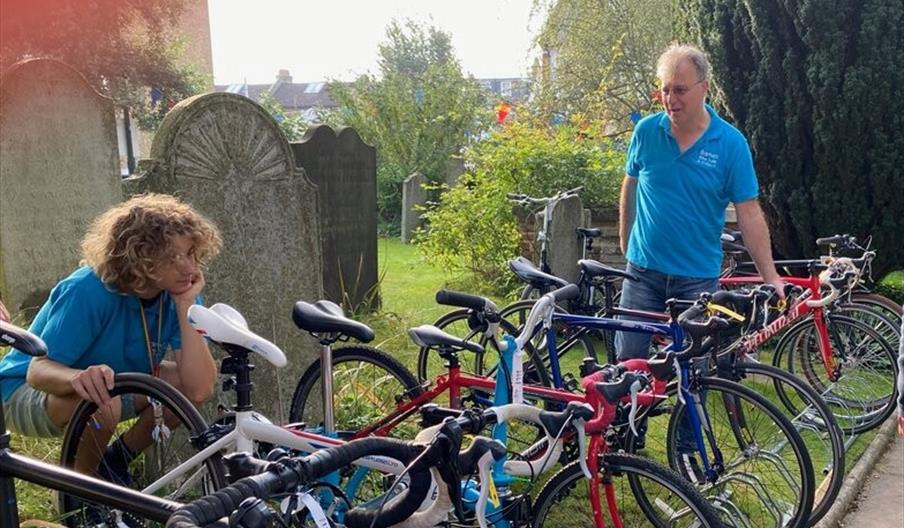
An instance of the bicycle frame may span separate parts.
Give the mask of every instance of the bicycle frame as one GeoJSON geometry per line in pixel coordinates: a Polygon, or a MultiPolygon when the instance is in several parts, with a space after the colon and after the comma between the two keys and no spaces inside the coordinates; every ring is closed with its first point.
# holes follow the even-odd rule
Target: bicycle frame
{"type": "MultiPolygon", "coordinates": [[[[806,289],[796,304],[789,307],[786,312],[762,329],[742,338],[739,350],[745,355],[755,353],[760,346],[774,336],[797,321],[811,315],[816,328],[821,358],[829,380],[835,383],[840,377],[840,370],[835,358],[829,338],[824,309],[821,305],[823,299],[820,289],[820,280],[818,275],[812,274],[807,278],[791,277],[782,277],[783,282],[806,289]]],[[[720,277],[719,284],[731,286],[762,284],[763,280],[760,276],[720,277]]]]}

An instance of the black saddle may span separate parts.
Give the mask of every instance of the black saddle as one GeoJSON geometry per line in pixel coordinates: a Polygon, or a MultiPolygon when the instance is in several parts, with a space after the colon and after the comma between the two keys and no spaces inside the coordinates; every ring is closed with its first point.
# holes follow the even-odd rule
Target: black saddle
{"type": "Polygon", "coordinates": [[[483,353],[484,347],[477,343],[464,340],[446,333],[434,326],[430,325],[422,325],[417,327],[409,329],[409,334],[412,339],[418,346],[425,347],[449,347],[459,350],[468,350],[477,353],[483,353]]]}
{"type": "Polygon", "coordinates": [[[634,281],[638,280],[636,276],[629,272],[605,265],[595,260],[589,259],[582,259],[577,262],[583,272],[590,278],[595,278],[600,277],[609,280],[618,278],[622,278],[634,281]]]}
{"type": "Polygon", "coordinates": [[[597,228],[576,228],[576,233],[581,236],[588,238],[597,238],[601,237],[602,233],[601,229],[597,228]]]}
{"type": "Polygon", "coordinates": [[[557,289],[571,283],[556,276],[544,272],[539,269],[531,262],[523,257],[519,257],[508,261],[510,268],[520,280],[531,285],[540,290],[551,289],[557,289]]]}
{"type": "Polygon", "coordinates": [[[47,356],[47,346],[40,337],[26,330],[6,322],[0,320],[0,346],[10,346],[28,355],[35,357],[47,356]]]}
{"type": "Polygon", "coordinates": [[[369,342],[373,340],[375,335],[373,330],[364,324],[345,317],[342,308],[329,300],[320,300],[313,304],[301,301],[297,302],[294,307],[292,316],[295,323],[300,329],[315,333],[332,333],[350,336],[362,342],[369,342]]]}

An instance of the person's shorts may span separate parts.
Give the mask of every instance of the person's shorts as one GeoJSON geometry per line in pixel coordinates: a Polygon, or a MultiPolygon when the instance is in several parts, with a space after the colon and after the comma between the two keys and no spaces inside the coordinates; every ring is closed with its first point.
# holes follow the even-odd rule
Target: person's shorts
{"type": "MultiPolygon", "coordinates": [[[[25,383],[13,392],[3,405],[5,421],[8,429],[15,433],[26,436],[39,437],[57,437],[62,435],[63,429],[54,424],[47,412],[47,406],[48,394],[38,390],[25,383]]],[[[135,408],[131,393],[122,396],[122,412],[120,420],[126,420],[136,416],[135,408]]]]}

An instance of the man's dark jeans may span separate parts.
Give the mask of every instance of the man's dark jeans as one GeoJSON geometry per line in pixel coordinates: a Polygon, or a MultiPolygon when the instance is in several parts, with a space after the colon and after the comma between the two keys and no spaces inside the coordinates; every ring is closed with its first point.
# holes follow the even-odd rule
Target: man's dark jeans
{"type": "MultiPolygon", "coordinates": [[[[694,300],[703,292],[715,292],[718,288],[718,278],[706,279],[686,277],[671,275],[633,265],[629,262],[626,269],[639,279],[636,281],[624,280],[621,295],[620,306],[626,308],[661,312],[665,310],[665,302],[670,298],[694,300]]],[[[633,358],[649,358],[650,334],[626,332],[616,332],[616,345],[617,357],[620,361],[633,358]]],[[[680,453],[689,453],[697,451],[692,429],[685,419],[678,430],[678,449],[680,453]]],[[[637,319],[632,317],[622,317],[626,319],[637,319]]],[[[689,415],[685,411],[685,418],[689,415]]]]}

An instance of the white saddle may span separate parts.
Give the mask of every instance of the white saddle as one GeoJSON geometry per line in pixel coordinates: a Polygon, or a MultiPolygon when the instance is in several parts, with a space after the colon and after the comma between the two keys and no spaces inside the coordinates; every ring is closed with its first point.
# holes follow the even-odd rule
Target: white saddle
{"type": "Polygon", "coordinates": [[[218,303],[208,308],[201,305],[192,305],[188,311],[189,322],[198,333],[216,343],[234,345],[254,352],[260,355],[276,367],[284,367],[287,363],[286,355],[274,344],[250,331],[246,321],[242,315],[229,305],[218,303]]]}

